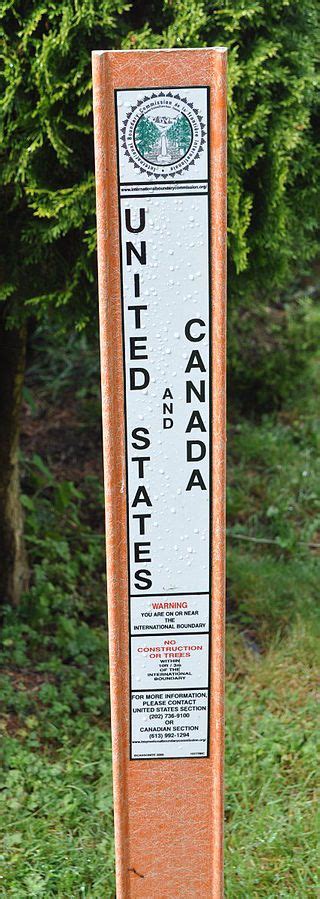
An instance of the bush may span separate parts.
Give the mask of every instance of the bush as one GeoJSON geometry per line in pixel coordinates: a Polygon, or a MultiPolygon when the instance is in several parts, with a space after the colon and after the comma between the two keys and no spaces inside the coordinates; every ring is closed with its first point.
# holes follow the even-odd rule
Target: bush
{"type": "Polygon", "coordinates": [[[312,368],[314,351],[319,347],[320,333],[320,313],[317,301],[319,290],[315,289],[310,293],[304,292],[289,290],[272,300],[256,303],[252,301],[241,305],[239,312],[236,307],[232,308],[229,318],[229,399],[232,409],[243,410],[251,416],[277,408],[285,399],[292,399],[308,379],[313,379],[312,368]]]}
{"type": "Polygon", "coordinates": [[[286,337],[281,329],[276,348],[276,364],[270,367],[270,354],[255,372],[250,356],[257,315],[268,340],[272,335],[274,292],[297,268],[315,256],[319,176],[316,165],[315,64],[319,42],[318,0],[235,0],[231,5],[224,0],[212,4],[203,0],[153,0],[147,7],[148,22],[140,0],[129,5],[123,0],[89,0],[43,4],[36,0],[26,5],[19,0],[2,0],[3,51],[2,90],[3,151],[2,184],[7,209],[6,232],[16,236],[3,261],[7,279],[3,295],[11,298],[11,316],[16,319],[22,311],[40,315],[54,309],[55,320],[65,322],[66,309],[76,326],[84,326],[94,319],[96,306],[94,189],[90,51],[94,48],[110,47],[123,48],[224,45],[229,48],[229,256],[232,340],[232,366],[240,388],[243,371],[247,382],[271,383],[278,364],[278,348],[286,337]],[[19,220],[19,236],[13,228],[13,216],[19,220]]]}

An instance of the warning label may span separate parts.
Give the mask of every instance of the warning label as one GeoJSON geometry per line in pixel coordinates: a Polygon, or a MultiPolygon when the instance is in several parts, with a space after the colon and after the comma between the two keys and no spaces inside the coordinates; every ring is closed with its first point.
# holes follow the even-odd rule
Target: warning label
{"type": "Polygon", "coordinates": [[[170,638],[166,637],[148,639],[138,637],[133,639],[131,645],[132,689],[136,690],[158,687],[166,688],[180,686],[191,687],[206,687],[208,682],[208,648],[209,636],[202,634],[195,639],[190,635],[180,634],[170,638]]]}
{"type": "Polygon", "coordinates": [[[209,630],[209,593],[201,595],[164,596],[152,597],[131,597],[131,630],[133,634],[144,634],[163,633],[183,631],[192,632],[201,632],[209,630]]]}

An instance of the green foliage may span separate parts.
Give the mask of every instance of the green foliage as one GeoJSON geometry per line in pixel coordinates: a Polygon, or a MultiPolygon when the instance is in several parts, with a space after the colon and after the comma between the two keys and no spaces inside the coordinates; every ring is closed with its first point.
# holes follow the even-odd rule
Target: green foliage
{"type": "Polygon", "coordinates": [[[171,127],[169,128],[167,133],[168,139],[175,142],[177,146],[182,148],[185,154],[186,153],[191,143],[192,133],[190,124],[187,118],[183,115],[180,115],[171,127]]]}
{"type": "Polygon", "coordinates": [[[93,146],[92,142],[91,49],[106,45],[119,45],[125,27],[121,19],[128,6],[123,0],[111,0],[104,4],[89,0],[80,3],[30,2],[26,10],[25,3],[2,0],[1,19],[3,32],[2,49],[1,107],[3,144],[1,181],[7,217],[4,227],[9,239],[3,261],[8,291],[12,296],[11,317],[17,318],[22,313],[42,316],[54,308],[57,321],[64,323],[68,320],[80,327],[88,323],[97,304],[95,272],[93,146]]]}
{"type": "Polygon", "coordinates": [[[315,379],[300,387],[300,395],[278,415],[265,415],[258,424],[243,418],[230,428],[229,439],[227,503],[229,544],[228,561],[230,615],[245,628],[257,629],[262,643],[272,640],[276,631],[286,632],[298,614],[315,629],[318,615],[318,598],[320,530],[319,450],[320,436],[319,419],[316,413],[317,385],[315,379]]]}
{"type": "Polygon", "coordinates": [[[155,143],[159,141],[160,137],[159,129],[156,126],[147,116],[142,116],[138,122],[135,131],[135,140],[138,148],[142,155],[150,152],[153,148],[155,143]]]}
{"type": "MultiPolygon", "coordinates": [[[[26,514],[26,538],[32,570],[32,584],[21,605],[20,614],[20,625],[17,633],[13,611],[8,609],[3,630],[3,663],[29,667],[29,654],[37,656],[37,673],[45,672],[44,681],[47,687],[34,695],[26,694],[23,701],[27,706],[29,715],[37,714],[40,733],[52,739],[56,733],[55,720],[58,709],[65,709],[67,716],[77,711],[77,727],[83,728],[82,713],[96,717],[105,714],[106,698],[103,694],[106,671],[104,544],[104,534],[94,532],[87,522],[88,516],[103,503],[101,488],[92,476],[85,481],[84,490],[79,490],[72,481],[62,480],[57,482],[41,457],[35,453],[30,463],[24,462],[24,492],[22,499],[26,514]],[[95,678],[100,677],[101,694],[97,696],[92,677],[95,656],[100,656],[99,666],[95,670],[95,678]]],[[[20,699],[19,691],[15,691],[12,696],[10,708],[19,715],[20,699]]]]}
{"type": "MultiPolygon", "coordinates": [[[[42,751],[36,752],[26,744],[21,735],[4,738],[4,769],[5,784],[1,794],[2,847],[1,856],[3,874],[0,883],[0,896],[18,899],[45,897],[96,899],[114,896],[111,770],[111,756],[110,737],[96,726],[84,730],[73,745],[64,729],[65,712],[56,718],[59,730],[63,737],[63,746],[56,756],[42,751]]],[[[27,719],[25,729],[32,732],[33,722],[27,719]]]]}
{"type": "Polygon", "coordinates": [[[280,550],[294,552],[296,557],[301,547],[317,541],[317,534],[320,529],[320,436],[318,424],[311,419],[303,420],[296,408],[278,421],[266,415],[258,425],[241,419],[230,433],[232,450],[229,468],[228,503],[229,524],[231,529],[236,525],[237,533],[274,541],[280,550]],[[257,503],[257,497],[261,502],[261,508],[257,503]]]}
{"type": "MultiPolygon", "coordinates": [[[[3,33],[1,56],[2,173],[4,282],[1,294],[9,303],[9,323],[24,314],[51,315],[64,328],[69,321],[79,328],[96,322],[95,234],[90,50],[103,47],[131,48],[227,45],[229,52],[229,264],[231,363],[237,389],[247,391],[247,383],[264,387],[269,401],[274,380],[274,393],[281,398],[281,386],[276,378],[282,346],[289,355],[286,315],[274,325],[279,302],[273,292],[298,266],[305,265],[315,254],[319,199],[319,169],[317,162],[316,92],[319,81],[315,66],[319,47],[319,14],[317,0],[275,0],[244,2],[181,0],[152,0],[147,9],[139,2],[131,4],[119,0],[49,3],[33,0],[25,6],[18,0],[1,0],[1,18],[3,33]],[[256,330],[261,348],[257,364],[250,359],[256,330]],[[263,355],[263,341],[272,349],[263,355]]],[[[291,379],[285,371],[285,384],[291,379]]]]}
{"type": "Polygon", "coordinates": [[[44,459],[35,453],[30,462],[23,461],[26,528],[33,583],[18,612],[8,609],[3,623],[0,654],[1,729],[1,763],[2,777],[1,808],[2,834],[0,895],[21,897],[50,896],[112,896],[114,892],[110,734],[106,730],[109,719],[107,685],[107,657],[104,564],[104,537],[88,526],[88,517],[97,507],[102,509],[101,486],[90,476],[80,489],[70,480],[56,480],[44,459]]]}
{"type": "Polygon", "coordinates": [[[229,663],[230,672],[227,680],[226,789],[226,898],[231,899],[272,899],[307,898],[317,893],[318,849],[315,793],[317,789],[317,758],[320,746],[315,721],[317,715],[313,685],[318,665],[318,636],[300,620],[283,643],[273,643],[265,654],[258,655],[247,649],[232,627],[229,631],[230,646],[229,663]]]}
{"type": "Polygon", "coordinates": [[[230,5],[220,0],[212,12],[211,38],[222,40],[229,48],[229,101],[230,107],[229,130],[229,186],[231,274],[247,271],[250,284],[256,293],[272,288],[288,275],[288,265],[294,261],[310,259],[315,250],[314,236],[317,223],[317,191],[320,185],[315,172],[317,152],[312,116],[315,111],[317,76],[315,67],[319,45],[319,12],[317,4],[309,1],[284,0],[244,3],[238,0],[230,5]]]}
{"type": "Polygon", "coordinates": [[[262,411],[276,408],[285,400],[295,395],[301,384],[311,378],[310,365],[315,349],[319,346],[320,326],[319,285],[309,293],[296,285],[278,296],[273,303],[264,298],[262,302],[250,305],[248,301],[242,304],[238,311],[235,305],[230,309],[229,332],[229,398],[234,407],[240,406],[250,413],[258,414],[262,411]]]}

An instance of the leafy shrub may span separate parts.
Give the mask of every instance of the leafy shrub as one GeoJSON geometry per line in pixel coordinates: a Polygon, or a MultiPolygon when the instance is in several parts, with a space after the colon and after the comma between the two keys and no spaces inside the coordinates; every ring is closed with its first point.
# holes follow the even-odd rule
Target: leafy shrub
{"type": "Polygon", "coordinates": [[[59,719],[64,716],[66,729],[78,734],[94,722],[104,727],[107,713],[107,664],[104,535],[93,530],[85,518],[97,505],[102,506],[102,488],[92,476],[86,480],[81,491],[69,480],[57,481],[41,457],[35,454],[30,462],[24,461],[24,483],[26,492],[22,496],[26,516],[25,529],[32,574],[30,588],[23,598],[18,612],[9,607],[5,610],[0,649],[0,666],[5,670],[1,682],[2,701],[6,710],[16,717],[20,727],[26,721],[23,739],[33,746],[37,746],[40,738],[60,742],[59,719]],[[28,677],[32,682],[32,689],[28,689],[28,677]]]}
{"type": "Polygon", "coordinates": [[[287,398],[291,398],[299,390],[302,383],[311,377],[310,365],[320,340],[320,312],[318,302],[318,290],[311,295],[306,292],[288,290],[274,301],[244,303],[239,311],[235,305],[231,310],[229,321],[229,398],[232,408],[244,408],[245,412],[251,416],[266,410],[276,408],[287,398]]]}

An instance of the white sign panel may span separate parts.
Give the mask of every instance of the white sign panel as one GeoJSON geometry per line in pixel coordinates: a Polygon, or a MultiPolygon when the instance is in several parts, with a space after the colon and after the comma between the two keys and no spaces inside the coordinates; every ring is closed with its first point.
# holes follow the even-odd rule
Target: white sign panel
{"type": "Polygon", "coordinates": [[[208,634],[197,635],[195,639],[180,635],[146,639],[138,637],[132,641],[131,653],[132,667],[132,688],[137,690],[146,689],[151,689],[155,687],[168,689],[172,686],[197,687],[203,686],[203,680],[207,685],[208,653],[208,634]]]}
{"type": "Polygon", "coordinates": [[[181,595],[139,596],[134,597],[135,602],[131,604],[131,633],[139,635],[145,633],[152,634],[185,631],[190,632],[209,632],[209,607],[208,594],[182,594],[181,595]]]}
{"type": "Polygon", "coordinates": [[[165,757],[177,757],[187,755],[191,757],[205,756],[207,744],[208,690],[179,691],[171,690],[158,692],[134,692],[132,702],[132,741],[134,757],[144,758],[165,757]]]}
{"type": "Polygon", "coordinates": [[[210,380],[211,376],[210,329],[208,150],[208,87],[123,90],[116,91],[124,337],[124,362],[126,417],[128,545],[129,550],[132,759],[207,756],[210,640],[210,380]],[[160,719],[154,719],[155,706],[156,702],[160,719]]]}

